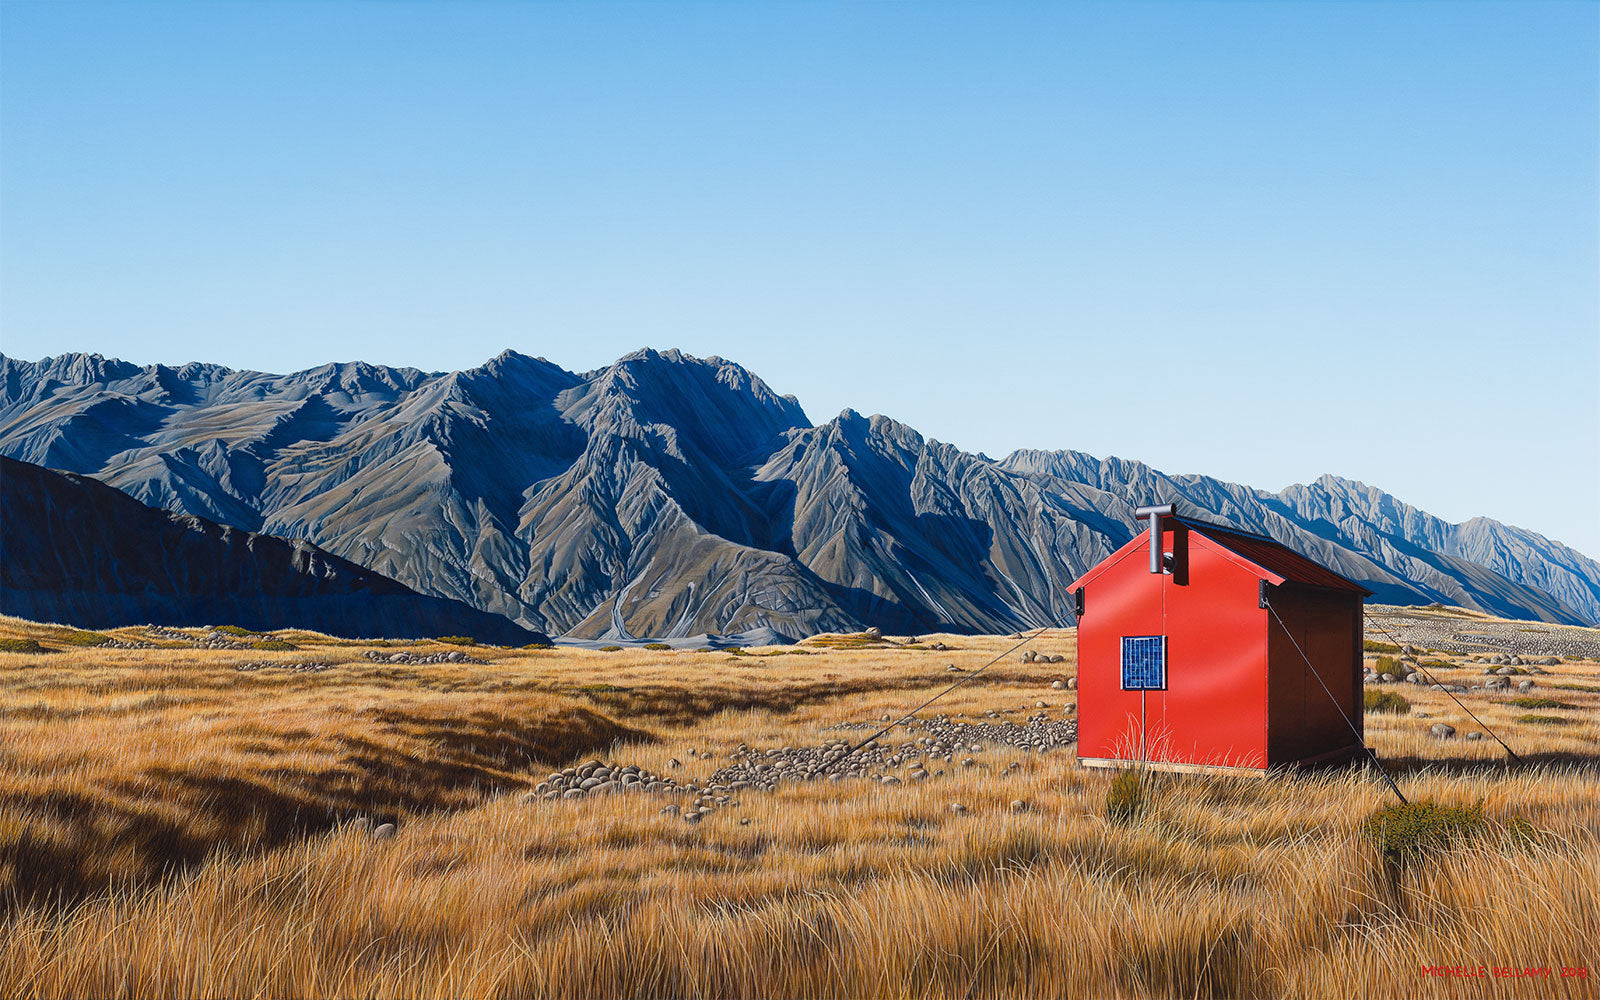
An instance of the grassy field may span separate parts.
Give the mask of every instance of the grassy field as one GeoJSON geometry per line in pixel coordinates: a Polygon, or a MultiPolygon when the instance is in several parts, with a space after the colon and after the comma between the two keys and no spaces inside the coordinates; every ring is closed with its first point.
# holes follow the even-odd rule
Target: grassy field
{"type": "MultiPolygon", "coordinates": [[[[375,664],[362,655],[374,645],[278,631],[295,650],[204,650],[164,638],[152,649],[93,649],[63,629],[0,618],[0,639],[33,639],[50,653],[0,653],[0,997],[1017,997],[1082,996],[1597,997],[1600,977],[1600,662],[1551,666],[1534,694],[1559,703],[1531,708],[1475,691],[1467,703],[1531,762],[1509,769],[1496,742],[1432,739],[1433,722],[1476,728],[1442,693],[1403,686],[1411,710],[1368,714],[1370,740],[1410,798],[1483,809],[1481,829],[1425,856],[1385,861],[1364,826],[1390,795],[1371,772],[1347,771],[1263,780],[1146,776],[1143,809],[1121,822],[1106,817],[1111,774],[1078,768],[1069,749],[1038,755],[990,745],[923,781],[891,786],[855,779],[746,790],[695,825],[659,810],[684,799],[649,792],[563,802],[523,799],[552,769],[592,757],[702,779],[737,748],[815,745],[902,711],[1013,643],[1002,637],[928,636],[919,648],[857,640],[812,643],[766,655],[664,651],[510,650],[426,642],[386,644],[385,651],[465,651],[488,664],[375,664]],[[328,662],[327,671],[235,670],[243,662],[301,663],[328,662]],[[398,824],[393,839],[375,840],[355,819],[398,824]],[[1485,971],[1469,978],[1428,973],[1441,965],[1485,971]]],[[[1016,653],[937,706],[945,714],[1070,715],[1075,640],[1065,629],[1030,646],[1065,661],[1023,664],[1016,653]]],[[[1437,668],[1445,679],[1473,679],[1479,668],[1437,668]]]]}

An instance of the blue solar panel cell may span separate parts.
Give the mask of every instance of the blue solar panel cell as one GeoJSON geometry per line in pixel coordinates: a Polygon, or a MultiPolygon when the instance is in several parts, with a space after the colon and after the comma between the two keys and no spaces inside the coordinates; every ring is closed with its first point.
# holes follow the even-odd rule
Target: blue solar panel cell
{"type": "Polygon", "coordinates": [[[1165,688],[1166,660],[1166,636],[1129,636],[1122,638],[1122,686],[1124,690],[1161,690],[1165,688]]]}

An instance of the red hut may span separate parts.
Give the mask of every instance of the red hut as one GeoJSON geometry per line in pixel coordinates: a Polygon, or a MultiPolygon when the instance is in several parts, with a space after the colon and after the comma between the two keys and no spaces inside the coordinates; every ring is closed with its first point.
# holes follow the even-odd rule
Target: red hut
{"type": "Polygon", "coordinates": [[[1073,583],[1078,609],[1078,754],[1085,766],[1118,766],[1137,761],[1168,770],[1238,770],[1259,772],[1271,767],[1335,760],[1361,752],[1362,602],[1371,592],[1266,537],[1176,516],[1172,505],[1138,509],[1152,526],[1073,583]]]}

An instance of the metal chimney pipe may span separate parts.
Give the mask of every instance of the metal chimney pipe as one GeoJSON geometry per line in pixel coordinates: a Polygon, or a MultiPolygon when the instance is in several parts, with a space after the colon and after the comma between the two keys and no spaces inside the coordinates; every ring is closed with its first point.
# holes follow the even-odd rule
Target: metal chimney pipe
{"type": "Polygon", "coordinates": [[[1163,573],[1162,545],[1163,533],[1162,518],[1175,515],[1175,504],[1142,506],[1135,510],[1136,519],[1150,518],[1150,573],[1159,574],[1163,573]]]}

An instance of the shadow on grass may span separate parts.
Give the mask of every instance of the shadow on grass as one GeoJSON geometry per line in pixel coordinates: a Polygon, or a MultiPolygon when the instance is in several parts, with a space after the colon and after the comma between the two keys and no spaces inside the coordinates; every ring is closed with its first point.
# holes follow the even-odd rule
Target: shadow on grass
{"type": "Polygon", "coordinates": [[[1520,761],[1504,754],[1502,749],[1502,756],[1493,759],[1471,758],[1438,758],[1413,756],[1380,758],[1383,768],[1395,777],[1403,777],[1426,772],[1461,776],[1514,773],[1520,770],[1532,768],[1564,769],[1600,773],[1600,756],[1565,752],[1519,753],[1520,761]]]}
{"type": "Polygon", "coordinates": [[[530,769],[562,764],[583,755],[602,754],[615,742],[649,740],[651,735],[580,707],[520,723],[480,712],[454,719],[384,714],[387,742],[368,734],[334,734],[302,741],[275,741],[284,758],[248,771],[223,757],[167,763],[72,786],[17,787],[0,795],[0,916],[20,906],[70,903],[102,892],[144,886],[199,864],[218,851],[251,852],[276,848],[296,839],[319,834],[361,815],[376,823],[399,822],[422,813],[475,806],[488,795],[529,785],[530,769]]]}

